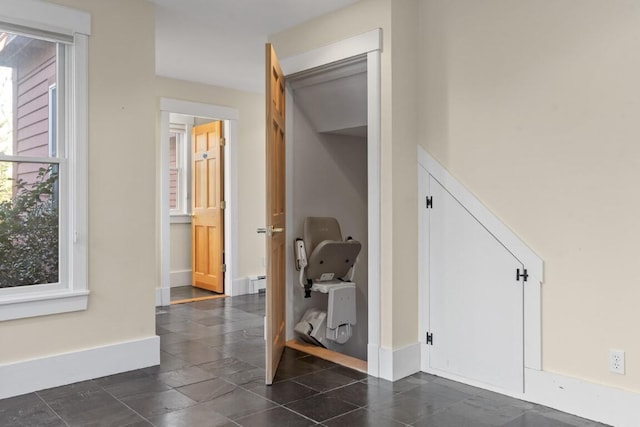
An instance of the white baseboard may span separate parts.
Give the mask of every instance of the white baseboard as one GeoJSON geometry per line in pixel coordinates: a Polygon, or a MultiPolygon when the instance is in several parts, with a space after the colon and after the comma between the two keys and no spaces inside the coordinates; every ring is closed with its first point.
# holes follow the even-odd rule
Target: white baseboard
{"type": "Polygon", "coordinates": [[[162,306],[166,306],[170,305],[170,288],[162,288],[158,287],[157,289],[156,287],[156,297],[155,299],[156,307],[162,306]]]}
{"type": "Polygon", "coordinates": [[[368,375],[375,377],[380,377],[380,360],[379,356],[380,352],[380,347],[376,344],[368,344],[367,351],[367,365],[368,375]]]}
{"type": "Polygon", "coordinates": [[[189,268],[189,270],[178,270],[170,272],[170,287],[190,286],[192,283],[192,272],[189,268]]]}
{"type": "Polygon", "coordinates": [[[534,369],[525,368],[524,375],[525,393],[512,392],[437,370],[427,369],[423,366],[422,370],[428,373],[530,402],[546,406],[587,419],[618,427],[635,427],[640,426],[640,394],[627,391],[586,381],[580,379],[534,369]]]}
{"type": "Polygon", "coordinates": [[[156,365],[160,364],[160,341],[158,335],[138,340],[124,342],[24,361],[0,365],[0,399],[16,396],[36,391],[101,377],[114,374],[156,365]]]}
{"type": "Polygon", "coordinates": [[[575,378],[547,372],[530,369],[525,369],[525,393],[522,399],[550,407],[585,418],[618,427],[635,427],[640,426],[640,394],[594,383],[589,382],[575,378]]]}
{"type": "Polygon", "coordinates": [[[233,279],[232,284],[232,288],[230,293],[227,293],[231,296],[245,295],[250,293],[250,284],[248,278],[244,276],[244,278],[233,279]]]}
{"type": "Polygon", "coordinates": [[[385,380],[395,381],[420,371],[420,343],[417,342],[401,348],[393,350],[384,347],[380,347],[379,358],[379,376],[385,380]]]}

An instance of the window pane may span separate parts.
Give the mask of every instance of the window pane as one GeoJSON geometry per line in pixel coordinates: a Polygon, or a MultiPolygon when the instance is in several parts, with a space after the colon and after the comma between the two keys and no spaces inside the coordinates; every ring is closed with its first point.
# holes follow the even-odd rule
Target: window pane
{"type": "Polygon", "coordinates": [[[9,155],[47,157],[56,151],[55,144],[55,113],[57,44],[56,43],[0,31],[0,152],[9,155]]]}
{"type": "Polygon", "coordinates": [[[58,165],[52,164],[8,162],[0,162],[0,288],[39,284],[54,283],[58,282],[59,259],[58,178],[58,165]]]}
{"type": "Polygon", "coordinates": [[[178,193],[178,180],[177,159],[177,155],[178,135],[174,132],[170,132],[169,137],[169,199],[170,209],[177,209],[178,207],[177,197],[178,193]]]}

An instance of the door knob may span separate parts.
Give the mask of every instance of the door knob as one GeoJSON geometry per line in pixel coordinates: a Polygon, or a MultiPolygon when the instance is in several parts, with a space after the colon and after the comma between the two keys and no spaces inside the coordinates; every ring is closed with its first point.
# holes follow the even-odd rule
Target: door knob
{"type": "Polygon", "coordinates": [[[266,234],[267,236],[271,236],[275,233],[279,233],[284,231],[284,228],[269,226],[265,228],[259,228],[256,230],[258,234],[266,234]]]}

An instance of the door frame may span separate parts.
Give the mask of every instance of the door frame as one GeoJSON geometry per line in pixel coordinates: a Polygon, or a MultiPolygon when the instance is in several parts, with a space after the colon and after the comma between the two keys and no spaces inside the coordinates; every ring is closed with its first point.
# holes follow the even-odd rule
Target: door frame
{"type": "MultiPolygon", "coordinates": [[[[285,77],[298,73],[357,57],[366,57],[367,69],[367,160],[368,204],[368,330],[367,365],[368,374],[379,378],[380,368],[380,283],[381,236],[380,205],[381,181],[380,177],[381,101],[381,69],[382,29],[378,28],[362,34],[313,50],[281,59],[280,64],[285,77]]],[[[292,212],[292,197],[293,193],[292,168],[293,153],[289,143],[286,147],[286,212],[292,212]]],[[[287,83],[286,92],[286,117],[293,117],[293,97],[291,89],[287,83]]],[[[286,238],[288,242],[294,241],[292,215],[287,215],[286,238]]],[[[293,120],[289,119],[286,123],[287,140],[292,141],[293,120]]],[[[293,268],[293,251],[288,251],[286,271],[290,272],[293,268]]],[[[287,319],[291,319],[292,313],[291,304],[287,304],[287,319]]]]}
{"type": "Polygon", "coordinates": [[[239,113],[237,109],[217,105],[192,102],[168,98],[160,98],[159,147],[158,165],[159,175],[159,238],[159,251],[158,255],[159,263],[160,287],[156,289],[156,306],[165,306],[170,304],[170,220],[169,197],[169,139],[167,130],[169,126],[169,114],[174,113],[225,121],[223,132],[227,142],[224,148],[224,191],[226,206],[224,214],[224,244],[226,271],[224,281],[225,295],[234,295],[233,280],[236,276],[237,242],[238,231],[237,214],[237,154],[238,150],[237,143],[239,113]]]}

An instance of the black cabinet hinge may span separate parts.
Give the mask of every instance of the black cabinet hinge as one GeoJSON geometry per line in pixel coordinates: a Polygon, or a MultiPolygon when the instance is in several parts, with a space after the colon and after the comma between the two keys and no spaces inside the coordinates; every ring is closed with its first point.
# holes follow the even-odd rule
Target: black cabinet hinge
{"type": "Polygon", "coordinates": [[[527,269],[523,269],[521,274],[521,272],[520,269],[517,269],[516,276],[516,280],[518,281],[523,280],[525,283],[528,279],[528,274],[527,269]]]}
{"type": "Polygon", "coordinates": [[[433,208],[433,203],[432,196],[427,196],[426,199],[426,209],[433,208]]]}
{"type": "Polygon", "coordinates": [[[433,345],[433,334],[428,332],[426,334],[426,344],[429,345],[433,345]]]}

